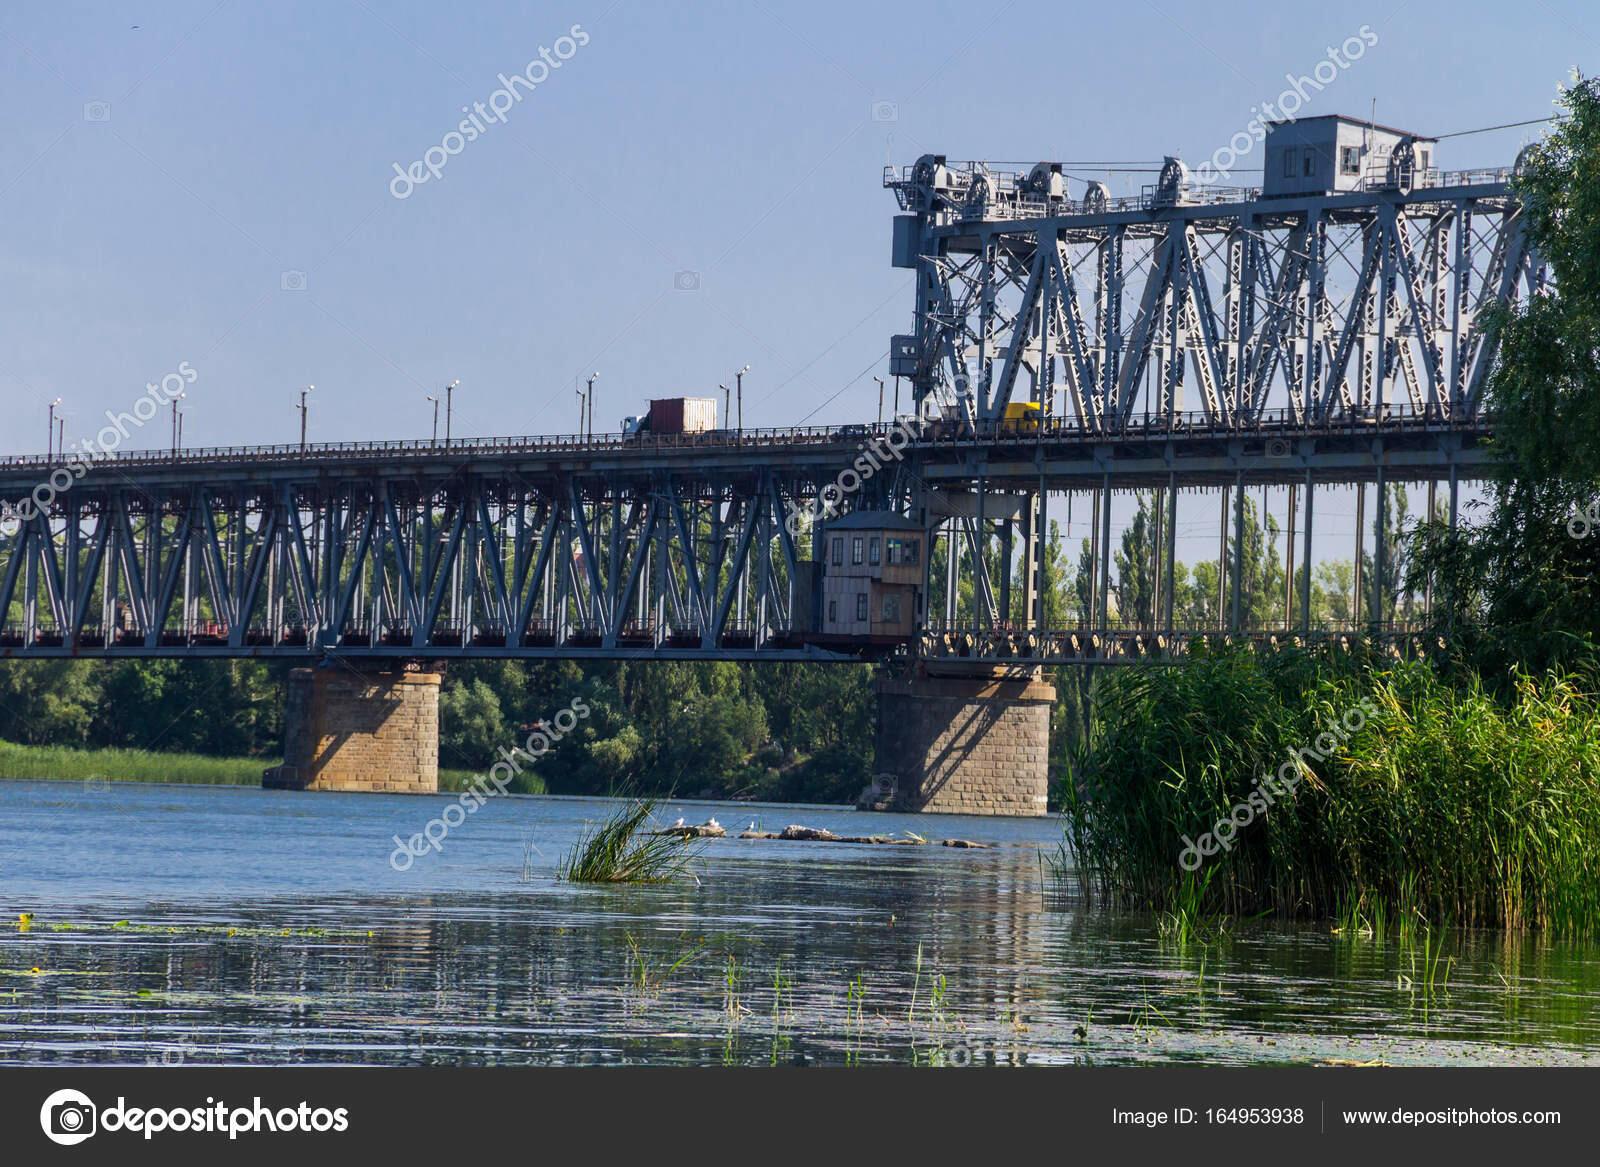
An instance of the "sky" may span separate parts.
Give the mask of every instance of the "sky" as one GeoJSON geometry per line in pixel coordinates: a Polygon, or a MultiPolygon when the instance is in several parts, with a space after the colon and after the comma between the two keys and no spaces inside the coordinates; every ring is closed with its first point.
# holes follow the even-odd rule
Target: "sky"
{"type": "MultiPolygon", "coordinates": [[[[1401,0],[1397,3],[1064,4],[1059,0],[971,3],[565,0],[556,3],[180,0],[112,4],[7,0],[0,12],[0,399],[7,422],[0,453],[43,452],[49,402],[60,397],[70,444],[185,362],[196,374],[183,403],[186,446],[296,441],[300,388],[309,383],[311,440],[428,437],[435,394],[452,379],[455,436],[568,432],[578,424],[577,386],[596,371],[596,429],[608,430],[654,395],[712,394],[744,364],[747,426],[871,420],[891,334],[911,330],[911,273],[889,266],[892,199],[881,170],[931,151],[957,158],[1093,162],[1207,158],[1271,99],[1365,25],[1375,43],[1300,114],[1352,112],[1432,135],[1547,116],[1569,71],[1600,63],[1593,0],[1401,0]],[[536,79],[467,143],[458,126],[531,61],[536,79]]],[[[1537,126],[1446,140],[1437,153],[1445,169],[1508,164],[1537,126]]],[[[153,420],[128,446],[165,446],[168,426],[153,420]]],[[[1112,193],[1135,193],[1150,175],[1112,174],[1112,193]]]]}

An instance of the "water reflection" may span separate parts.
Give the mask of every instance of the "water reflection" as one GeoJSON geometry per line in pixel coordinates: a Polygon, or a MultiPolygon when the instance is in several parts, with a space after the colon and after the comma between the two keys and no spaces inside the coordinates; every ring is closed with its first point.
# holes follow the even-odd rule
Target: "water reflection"
{"type": "MultiPolygon", "coordinates": [[[[435,812],[430,800],[119,787],[86,800],[61,784],[0,784],[0,874],[7,917],[34,912],[32,928],[0,932],[0,1060],[11,1062],[495,1064],[892,1062],[985,1063],[1373,1060],[1432,1063],[1600,1062],[1600,951],[1480,934],[1452,935],[1448,979],[1417,976],[1416,951],[1393,940],[1332,936],[1326,928],[1247,925],[1209,946],[1169,944],[1149,919],[1088,909],[1046,883],[1039,856],[1060,838],[1057,823],[865,817],[835,808],[750,808],[766,827],[797,821],[844,831],[913,829],[992,842],[990,850],[856,847],[727,839],[704,844],[698,882],[651,888],[580,888],[555,881],[554,865],[586,822],[605,815],[608,805],[594,800],[505,799],[404,878],[388,867],[385,841],[435,812]]],[[[684,803],[667,817],[705,818],[706,808],[684,803]]]]}

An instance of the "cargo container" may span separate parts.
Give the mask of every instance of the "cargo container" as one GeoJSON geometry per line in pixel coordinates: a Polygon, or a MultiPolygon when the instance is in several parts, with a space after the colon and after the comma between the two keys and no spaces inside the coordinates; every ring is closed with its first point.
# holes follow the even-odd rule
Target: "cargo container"
{"type": "Polygon", "coordinates": [[[717,426],[717,404],[715,398],[703,397],[681,397],[651,400],[648,416],[650,431],[659,434],[697,433],[715,430],[717,426]]]}

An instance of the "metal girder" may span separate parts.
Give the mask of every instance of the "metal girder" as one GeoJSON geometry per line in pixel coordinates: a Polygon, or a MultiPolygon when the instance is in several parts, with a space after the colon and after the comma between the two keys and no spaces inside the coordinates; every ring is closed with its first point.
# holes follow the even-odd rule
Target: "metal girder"
{"type": "Polygon", "coordinates": [[[557,655],[569,649],[738,651],[775,644],[797,656],[828,657],[804,646],[790,624],[803,563],[785,519],[808,509],[828,474],[762,465],[759,455],[736,471],[584,472],[553,468],[534,477],[492,470],[425,480],[313,472],[275,482],[232,483],[198,468],[191,481],[134,484],[90,475],[53,508],[0,535],[0,653],[11,656],[132,653],[173,655],[205,649],[255,655],[367,652],[419,656],[488,650],[557,655]]]}
{"type": "MultiPolygon", "coordinates": [[[[1012,400],[1040,401],[1046,416],[1062,416],[1089,430],[1198,411],[1213,421],[1247,423],[1271,410],[1318,420],[1396,410],[1432,417],[1472,416],[1494,358],[1494,338],[1477,324],[1486,308],[1528,294],[1544,277],[1508,182],[1464,175],[1458,185],[1212,202],[1202,187],[1169,202],[1115,208],[1063,199],[1037,203],[1039,217],[1018,213],[1035,203],[911,199],[922,273],[915,326],[920,358],[912,386],[918,400],[958,401],[965,386],[977,386],[974,407],[961,415],[979,422],[999,420],[1012,400]],[[1092,283],[1075,279],[1078,269],[1096,273],[1092,283]],[[1183,400],[1190,376],[1199,398],[1183,400]]],[[[1023,181],[1000,174],[1002,190],[1023,181]]]]}

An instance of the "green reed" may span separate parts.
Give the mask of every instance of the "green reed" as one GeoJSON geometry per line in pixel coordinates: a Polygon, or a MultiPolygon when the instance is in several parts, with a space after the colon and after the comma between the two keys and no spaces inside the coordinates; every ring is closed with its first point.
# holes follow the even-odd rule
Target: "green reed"
{"type": "Polygon", "coordinates": [[[1127,668],[1105,679],[1095,740],[1075,761],[1063,800],[1074,875],[1090,890],[1121,904],[1167,912],[1168,928],[1182,939],[1207,915],[1279,914],[1334,919],[1347,933],[1407,931],[1426,921],[1586,934],[1600,928],[1600,702],[1571,677],[1520,678],[1507,698],[1496,698],[1473,678],[1447,683],[1428,662],[1237,650],[1197,656],[1181,667],[1127,668]],[[1248,799],[1259,776],[1279,768],[1365,698],[1378,713],[1319,761],[1306,759],[1298,788],[1240,830],[1231,849],[1206,858],[1202,886],[1178,865],[1184,837],[1197,838],[1248,799]]]}
{"type": "Polygon", "coordinates": [[[695,850],[687,841],[677,835],[654,835],[646,832],[656,806],[655,800],[646,798],[626,803],[599,825],[586,830],[560,864],[559,875],[570,882],[609,883],[654,883],[665,882],[690,872],[695,850]]]}

